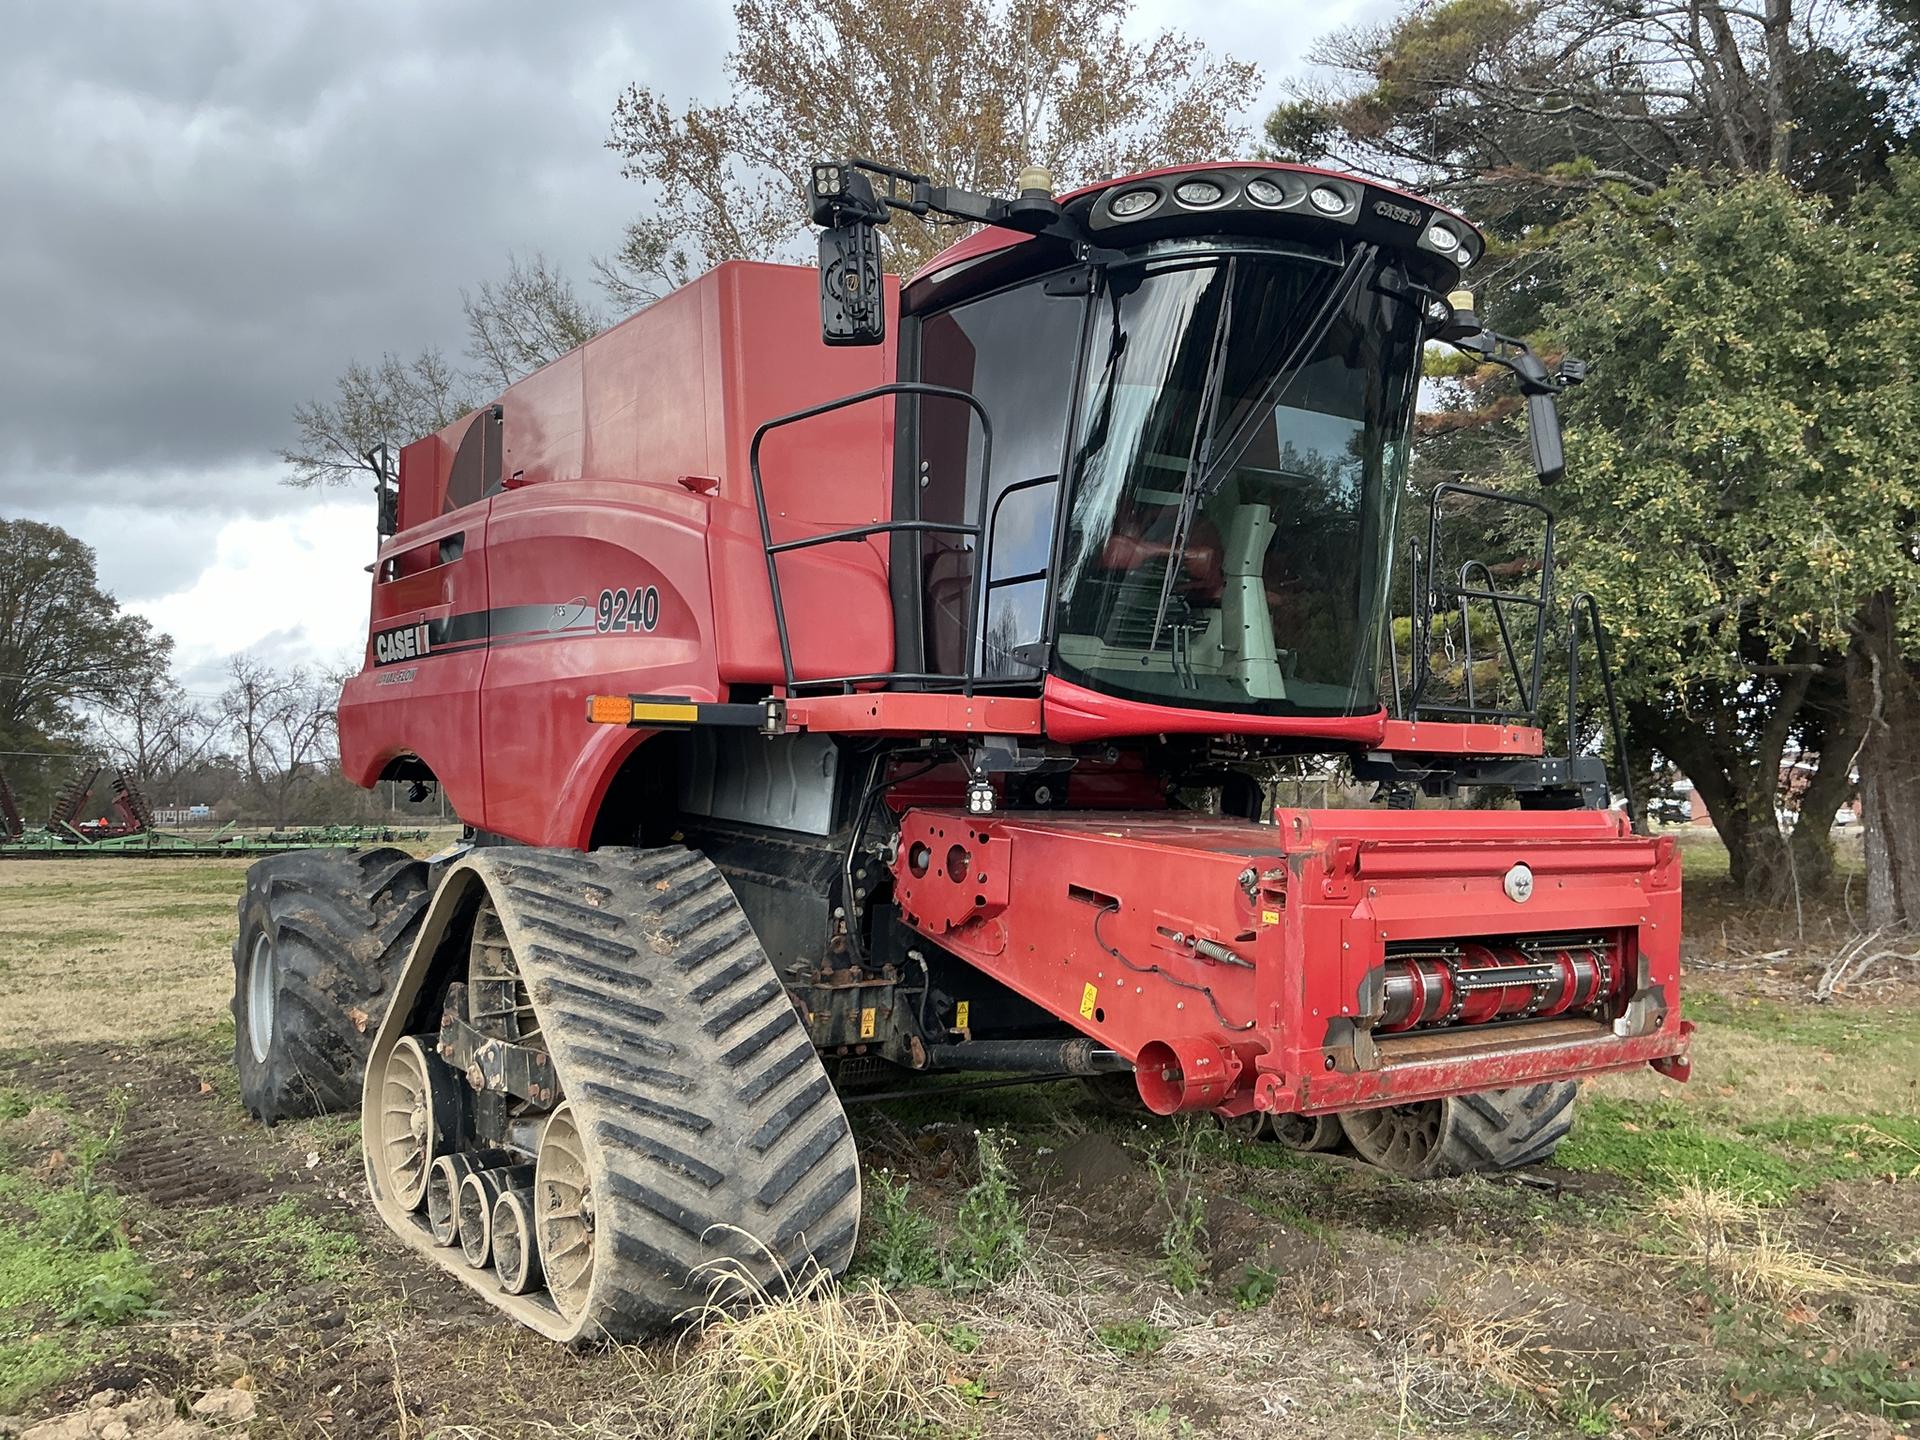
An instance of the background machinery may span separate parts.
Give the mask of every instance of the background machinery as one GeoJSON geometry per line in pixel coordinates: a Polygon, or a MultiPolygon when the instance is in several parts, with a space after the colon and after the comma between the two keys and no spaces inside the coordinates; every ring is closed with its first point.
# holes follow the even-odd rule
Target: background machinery
{"type": "Polygon", "coordinates": [[[1164,1114],[1209,1110],[1418,1177],[1544,1159],[1565,1132],[1578,1077],[1647,1065],[1684,1078],[1689,1027],[1678,1015],[1679,869],[1671,840],[1646,837],[1615,809],[1597,756],[1546,756],[1539,722],[1549,644],[1600,638],[1590,601],[1555,596],[1550,515],[1537,502],[1442,486],[1404,591],[1391,565],[1423,345],[1439,338],[1512,368],[1530,404],[1536,468],[1549,481],[1561,468],[1553,394],[1580,377],[1481,327],[1459,282],[1484,242],[1431,202],[1347,176],[1287,165],[1198,165],[1111,181],[1056,199],[1043,172],[1026,172],[1010,200],[968,194],[880,164],[840,160],[809,176],[820,268],[726,263],[404,450],[384,503],[367,660],[341,701],[342,764],[355,779],[439,783],[470,839],[429,864],[392,850],[267,860],[253,869],[235,951],[237,1046],[245,1100],[264,1120],[361,1099],[369,1186],[382,1217],[408,1244],[551,1337],[646,1332],[698,1303],[719,1261],[761,1281],[850,1260],[860,1212],[859,1168],[837,1085],[874,1068],[1082,1075],[1164,1114]],[[1275,810],[1266,780],[1299,756],[1336,756],[1381,791],[1376,807],[1275,810]],[[980,225],[903,286],[882,273],[876,228],[901,211],[980,225]],[[1538,548],[1454,564],[1444,513],[1463,502],[1540,528],[1538,548]],[[1501,787],[1518,809],[1416,808],[1469,787],[1501,787]],[[1404,666],[1391,627],[1395,593],[1412,595],[1404,666]],[[1463,656],[1431,653],[1457,606],[1463,656]]]}

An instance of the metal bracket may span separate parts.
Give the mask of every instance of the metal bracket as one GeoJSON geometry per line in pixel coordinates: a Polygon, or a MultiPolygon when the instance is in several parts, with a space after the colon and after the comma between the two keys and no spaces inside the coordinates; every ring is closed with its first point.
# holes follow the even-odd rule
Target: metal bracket
{"type": "Polygon", "coordinates": [[[468,1084],[476,1091],[508,1094],[545,1106],[555,1104],[562,1096],[550,1056],[546,1052],[486,1036],[455,1013],[443,1015],[438,1048],[441,1058],[465,1075],[468,1084]]]}

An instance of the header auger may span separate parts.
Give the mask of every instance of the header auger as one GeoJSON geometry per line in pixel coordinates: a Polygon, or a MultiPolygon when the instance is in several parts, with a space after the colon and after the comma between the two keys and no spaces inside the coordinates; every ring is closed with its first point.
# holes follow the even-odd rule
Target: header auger
{"type": "MultiPolygon", "coordinates": [[[[1690,1027],[1678,1013],[1679,870],[1673,848],[1614,809],[1598,755],[1546,755],[1539,716],[1555,645],[1591,636],[1611,696],[1596,615],[1557,596],[1546,508],[1493,491],[1444,486],[1407,580],[1394,581],[1394,538],[1424,344],[1449,341],[1513,369],[1528,400],[1542,481],[1561,468],[1553,395],[1581,376],[1481,327],[1461,282],[1483,250],[1475,229],[1429,201],[1349,176],[1282,164],[1197,164],[1054,194],[1045,172],[1025,172],[1012,199],[970,195],[887,165],[841,159],[809,175],[821,268],[726,263],[401,452],[383,503],[367,657],[340,704],[343,765],[356,780],[440,784],[469,838],[426,863],[390,851],[285,858],[256,866],[235,955],[242,1094],[264,1120],[361,1097],[369,1186],[382,1217],[412,1247],[548,1336],[637,1335],[703,1299],[706,1261],[730,1259],[755,1280],[849,1263],[860,1210],[859,1168],[838,1085],[874,1068],[1077,1076],[1161,1114],[1207,1110],[1303,1148],[1340,1145],[1407,1177],[1530,1163],[1552,1154],[1581,1076],[1648,1065],[1683,1078],[1690,1027]],[[1333,757],[1381,789],[1375,807],[1275,810],[1268,780],[1300,757],[1333,757]],[[882,272],[876,228],[904,212],[981,226],[902,285],[882,272]],[[1454,556],[1442,514],[1520,504],[1543,530],[1538,553],[1454,556]],[[1415,808],[1414,800],[1494,786],[1518,809],[1415,808]],[[1395,595],[1408,595],[1405,666],[1392,630],[1395,595]]],[[[1571,734],[1584,733],[1580,686],[1569,674],[1571,734]]]]}

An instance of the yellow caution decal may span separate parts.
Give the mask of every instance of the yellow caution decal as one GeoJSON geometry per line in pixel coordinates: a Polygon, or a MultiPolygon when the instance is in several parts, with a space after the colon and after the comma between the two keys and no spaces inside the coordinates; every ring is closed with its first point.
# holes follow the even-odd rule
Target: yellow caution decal
{"type": "Polygon", "coordinates": [[[860,1025],[859,1032],[860,1038],[864,1040],[873,1038],[876,1026],[876,1008],[872,1007],[862,1008],[860,1015],[860,1025]]]}
{"type": "Polygon", "coordinates": [[[1098,993],[1096,985],[1089,983],[1084,987],[1080,1005],[1080,1013],[1084,1019],[1093,1019],[1096,1010],[1098,993]]]}

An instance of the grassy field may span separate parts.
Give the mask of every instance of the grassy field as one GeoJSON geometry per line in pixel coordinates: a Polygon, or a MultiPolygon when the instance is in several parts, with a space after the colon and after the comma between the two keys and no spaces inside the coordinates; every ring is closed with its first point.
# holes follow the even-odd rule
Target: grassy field
{"type": "Polygon", "coordinates": [[[1177,1124],[1103,1112],[1073,1086],[863,1104],[851,1111],[867,1163],[866,1224],[852,1282],[655,1346],[565,1352],[518,1331],[390,1244],[361,1200],[356,1125],[337,1118],[260,1130],[238,1110],[230,1070],[230,937],[242,866],[222,861],[0,863],[0,1417],[61,1414],[104,1389],[158,1394],[150,1425],[126,1411],[129,1436],[153,1433],[203,1396],[263,1437],[602,1435],[1108,1437],[1752,1437],[1905,1435],[1920,1425],[1920,1009],[1896,988],[1812,1004],[1812,978],[1847,926],[1841,901],[1757,914],[1719,893],[1712,847],[1689,842],[1688,1013],[1701,1023],[1691,1085],[1640,1075],[1593,1082],[1556,1165],[1516,1177],[1401,1184],[1344,1161],[1243,1142],[1208,1123],[1177,1124]]]}

